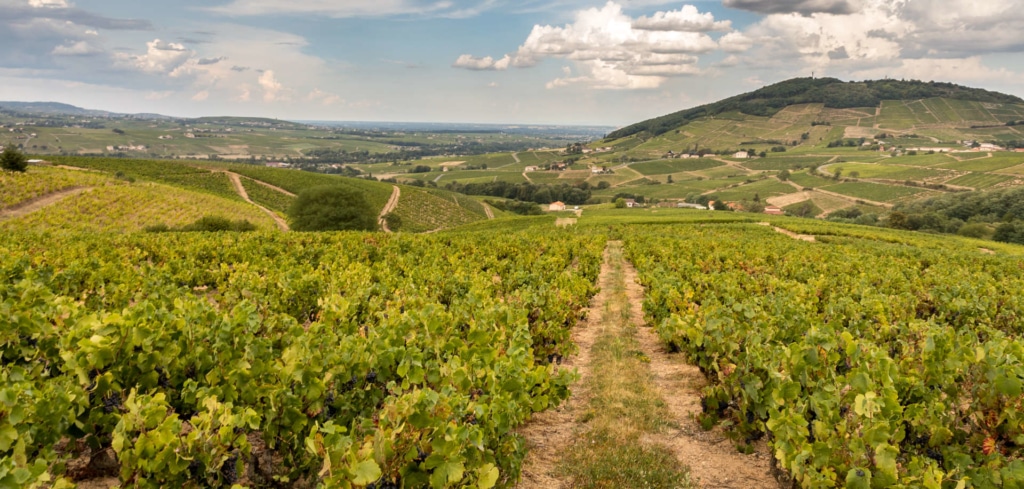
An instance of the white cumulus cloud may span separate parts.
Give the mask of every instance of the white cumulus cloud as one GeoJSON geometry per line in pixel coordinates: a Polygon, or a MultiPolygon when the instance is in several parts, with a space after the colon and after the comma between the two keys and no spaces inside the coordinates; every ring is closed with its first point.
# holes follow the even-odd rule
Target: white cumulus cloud
{"type": "Polygon", "coordinates": [[[284,87],[275,77],[274,70],[266,70],[258,79],[258,83],[263,90],[264,94],[263,95],[264,101],[271,102],[278,100],[281,97],[284,87]]]}
{"type": "Polygon", "coordinates": [[[304,0],[300,1],[288,0],[235,0],[225,5],[209,8],[209,10],[226,15],[236,15],[257,16],[277,14],[316,14],[336,18],[423,15],[435,15],[451,17],[465,17],[486,9],[492,2],[487,2],[475,8],[462,8],[454,2],[447,0],[304,0]]]}
{"type": "Polygon", "coordinates": [[[86,41],[78,41],[76,42],[70,42],[57,46],[52,50],[51,54],[55,56],[87,56],[102,53],[102,49],[93,45],[86,41]]]}
{"type": "Polygon", "coordinates": [[[318,88],[314,88],[307,96],[307,101],[313,102],[317,102],[324,106],[328,106],[343,102],[340,96],[332,93],[326,92],[318,88]]]}
{"type": "MultiPolygon", "coordinates": [[[[1024,52],[1024,38],[1018,34],[1024,29],[1024,12],[1018,0],[991,0],[984,2],[969,0],[858,0],[854,1],[782,1],[793,8],[783,9],[783,13],[771,13],[742,32],[725,34],[719,41],[725,51],[734,45],[738,52],[751,50],[745,61],[766,68],[793,67],[846,76],[859,73],[928,79],[952,79],[962,74],[958,71],[943,72],[935,67],[972,66],[985,54],[1024,52]],[[855,5],[857,9],[844,8],[844,4],[855,5]]],[[[763,12],[773,12],[772,2],[753,0],[732,0],[727,3],[763,12]]],[[[999,80],[1003,75],[1002,70],[980,70],[986,80],[999,80]]]]}
{"type": "Polygon", "coordinates": [[[29,0],[28,2],[29,6],[36,8],[68,8],[70,7],[69,3],[65,0],[29,0]]]}
{"type": "Polygon", "coordinates": [[[728,31],[732,30],[731,21],[715,21],[714,15],[708,12],[702,14],[694,5],[685,5],[680,10],[656,13],[650,17],[639,17],[633,24],[633,28],[644,30],[671,31],[698,32],[721,31],[728,31]]]}
{"type": "Polygon", "coordinates": [[[511,57],[507,55],[497,60],[489,56],[481,58],[478,58],[468,54],[463,54],[453,63],[453,67],[467,69],[476,71],[493,70],[499,71],[507,69],[511,63],[511,57]]]}
{"type": "Polygon", "coordinates": [[[574,60],[578,71],[577,76],[568,75],[549,82],[548,88],[578,85],[598,89],[647,89],[660,87],[669,77],[701,74],[698,55],[718,49],[718,42],[707,34],[712,31],[730,31],[730,21],[716,21],[711,13],[701,13],[695,6],[687,5],[677,10],[662,12],[635,19],[626,14],[620,4],[610,1],[602,7],[578,11],[573,22],[562,26],[536,25],[518,50],[499,59],[464,54],[455,61],[454,67],[475,70],[504,70],[510,66],[531,67],[548,58],[574,60]]]}
{"type": "Polygon", "coordinates": [[[115,56],[115,60],[120,66],[132,68],[150,74],[170,74],[190,60],[195,53],[187,49],[183,44],[163,41],[159,39],[147,43],[147,50],[145,54],[139,55],[132,55],[118,52],[115,56]]]}

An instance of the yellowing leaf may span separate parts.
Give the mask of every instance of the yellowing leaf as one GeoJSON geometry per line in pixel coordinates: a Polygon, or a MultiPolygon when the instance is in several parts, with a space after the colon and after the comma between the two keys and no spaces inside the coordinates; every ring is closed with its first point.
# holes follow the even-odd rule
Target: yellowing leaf
{"type": "Polygon", "coordinates": [[[499,476],[499,470],[492,464],[488,463],[478,468],[478,489],[489,489],[495,486],[499,476]]]}

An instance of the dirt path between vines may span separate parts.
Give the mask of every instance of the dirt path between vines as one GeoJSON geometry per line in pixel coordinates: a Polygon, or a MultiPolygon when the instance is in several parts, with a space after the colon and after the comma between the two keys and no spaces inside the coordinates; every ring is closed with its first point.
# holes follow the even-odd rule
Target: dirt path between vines
{"type": "MultiPolygon", "coordinates": [[[[690,478],[694,486],[704,489],[779,488],[778,484],[769,472],[769,453],[765,442],[759,442],[753,455],[742,455],[718,428],[704,432],[693,417],[701,412],[700,393],[706,382],[696,367],[686,363],[682,355],[669,353],[651,329],[644,325],[642,312],[643,288],[638,283],[636,270],[621,255],[621,242],[611,242],[605,252],[599,279],[600,292],[592,299],[587,320],[574,329],[572,337],[580,349],[578,354],[565,360],[561,368],[577,369],[581,380],[573,386],[573,395],[567,403],[557,409],[537,414],[520,432],[526,439],[529,452],[523,466],[518,488],[560,489],[573,487],[573,482],[558,469],[573,446],[591,427],[586,424],[593,416],[593,398],[603,390],[593,382],[608,373],[595,370],[594,359],[601,357],[593,348],[607,339],[609,334],[622,336],[614,339],[635,343],[648,371],[645,377],[657,399],[666,427],[655,432],[645,432],[638,441],[639,445],[667,451],[676,461],[675,465],[689,467],[690,478]],[[627,326],[615,325],[616,317],[621,318],[628,314],[627,326]],[[619,263],[612,263],[612,256],[618,257],[619,263]]],[[[597,404],[615,406],[635,399],[605,399],[597,404]]]]}
{"type": "Polygon", "coordinates": [[[245,177],[252,181],[263,186],[271,189],[290,197],[295,197],[297,195],[282,188],[268,183],[260,180],[253,179],[249,177],[245,177]]]}
{"type": "Polygon", "coordinates": [[[19,218],[56,203],[69,197],[91,190],[92,187],[71,187],[37,197],[21,202],[5,209],[0,210],[0,220],[19,218]]]}
{"type": "Polygon", "coordinates": [[[734,442],[726,438],[720,426],[705,432],[694,417],[701,413],[701,389],[708,383],[696,366],[688,364],[683,355],[670,353],[651,328],[644,325],[642,306],[644,291],[638,280],[637,273],[631,263],[625,261],[624,266],[626,286],[634,320],[639,327],[637,337],[643,350],[650,359],[650,368],[656,385],[678,428],[651,437],[672,450],[680,461],[689,467],[692,478],[704,489],[744,489],[779,488],[779,484],[770,473],[770,450],[764,441],[755,444],[755,452],[749,456],[739,453],[734,442]]]}
{"type": "Polygon", "coordinates": [[[495,219],[495,217],[491,208],[488,204],[484,203],[483,206],[485,214],[489,220],[491,220],[495,219]]]}
{"type": "Polygon", "coordinates": [[[572,386],[573,394],[567,402],[557,408],[536,414],[520,432],[526,440],[529,451],[522,467],[520,483],[515,487],[525,489],[557,489],[568,486],[556,473],[558,464],[566,448],[571,445],[578,429],[577,418],[585,411],[589,396],[587,392],[577,388],[585,384],[591,376],[591,351],[600,331],[599,327],[611,288],[607,284],[611,270],[608,263],[609,253],[606,249],[599,279],[600,291],[592,298],[586,320],[577,324],[572,333],[572,341],[578,346],[578,353],[564,359],[560,368],[576,369],[580,377],[579,381],[572,386]]]}
{"type": "Polygon", "coordinates": [[[816,237],[812,235],[799,234],[777,226],[773,226],[769,223],[765,222],[758,223],[758,225],[771,227],[777,232],[788,236],[794,239],[809,242],[816,242],[816,237]]]}
{"type": "Polygon", "coordinates": [[[274,212],[251,200],[241,181],[241,177],[239,175],[232,172],[225,172],[231,181],[237,194],[246,202],[257,207],[273,219],[279,228],[281,230],[286,232],[290,230],[287,222],[274,212]]]}
{"type": "Polygon", "coordinates": [[[380,213],[378,221],[385,233],[392,233],[388,226],[384,217],[391,212],[397,207],[401,193],[399,187],[393,185],[393,191],[388,201],[380,213]]]}

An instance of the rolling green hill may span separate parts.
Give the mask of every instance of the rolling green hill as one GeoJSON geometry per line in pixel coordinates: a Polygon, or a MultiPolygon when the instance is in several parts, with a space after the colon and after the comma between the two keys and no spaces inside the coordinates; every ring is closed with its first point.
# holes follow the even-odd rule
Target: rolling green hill
{"type": "MultiPolygon", "coordinates": [[[[343,186],[361,193],[378,215],[383,211],[396,186],[388,183],[308,172],[239,164],[75,157],[55,157],[51,161],[58,166],[31,166],[26,174],[0,173],[0,226],[10,229],[119,231],[132,232],[154,225],[182,226],[209,214],[236,220],[249,220],[262,229],[275,227],[271,215],[281,223],[296,195],[307,188],[322,186],[343,186]]],[[[401,231],[412,232],[434,231],[487,219],[488,215],[481,202],[451,192],[398,185],[401,191],[395,211],[402,222],[401,231]]]]}
{"type": "Polygon", "coordinates": [[[877,107],[885,100],[916,100],[932,98],[945,98],[965,101],[1004,104],[1024,104],[1024,100],[1018,97],[946,83],[911,81],[883,80],[858,82],[845,82],[832,78],[796,78],[768,86],[752,92],[634,124],[610,133],[607,138],[612,140],[646,132],[655,136],[668,132],[697,119],[735,112],[743,114],[767,117],[773,116],[786,107],[803,104],[823,104],[824,108],[841,109],[864,107],[877,107]]]}

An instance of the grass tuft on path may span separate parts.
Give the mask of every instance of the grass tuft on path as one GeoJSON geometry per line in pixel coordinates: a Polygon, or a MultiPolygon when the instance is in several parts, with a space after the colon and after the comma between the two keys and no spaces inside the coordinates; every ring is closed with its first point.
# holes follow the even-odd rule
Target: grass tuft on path
{"type": "Polygon", "coordinates": [[[599,335],[593,347],[590,362],[591,375],[583,386],[588,394],[588,405],[578,420],[582,431],[568,449],[559,466],[560,473],[569,480],[569,486],[575,488],[689,488],[697,486],[690,479],[688,468],[682,466],[669,449],[648,440],[647,434],[655,434],[673,426],[671,416],[657,390],[648,365],[650,360],[642,351],[636,337],[637,332],[626,289],[621,243],[612,242],[606,256],[611,269],[601,286],[609,291],[599,322],[590,327],[600,328],[599,335]]]}

